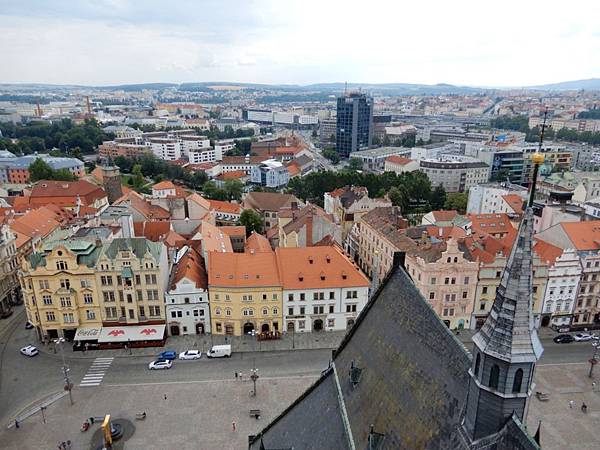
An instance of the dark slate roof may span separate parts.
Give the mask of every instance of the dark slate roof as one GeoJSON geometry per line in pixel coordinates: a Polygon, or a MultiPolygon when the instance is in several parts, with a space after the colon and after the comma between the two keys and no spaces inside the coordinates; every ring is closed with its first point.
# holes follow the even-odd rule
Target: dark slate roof
{"type": "Polygon", "coordinates": [[[117,238],[110,242],[110,243],[103,246],[103,251],[110,260],[115,259],[119,251],[131,251],[139,259],[143,259],[147,252],[150,252],[154,258],[154,259],[159,260],[161,252],[161,246],[162,244],[149,241],[145,238],[141,237],[142,238],[117,238]]]}
{"type": "MultiPolygon", "coordinates": [[[[250,440],[249,448],[253,450],[278,448],[309,449],[367,449],[371,429],[382,436],[383,441],[377,449],[470,449],[461,424],[469,386],[468,369],[472,361],[467,351],[427,304],[405,271],[397,266],[389,275],[362,312],[354,326],[334,353],[332,365],[312,387],[260,433],[250,440]],[[353,384],[352,367],[361,371],[357,384],[353,384]]],[[[483,443],[478,449],[513,449],[526,450],[538,448],[514,419],[510,419],[488,444],[483,443]]]]}
{"type": "Polygon", "coordinates": [[[528,208],[525,213],[519,229],[516,242],[513,247],[499,286],[496,292],[496,296],[493,306],[485,323],[473,339],[478,348],[487,354],[500,359],[511,362],[535,362],[541,357],[543,349],[533,322],[532,305],[532,275],[533,257],[532,246],[533,224],[533,208],[528,208]]]}

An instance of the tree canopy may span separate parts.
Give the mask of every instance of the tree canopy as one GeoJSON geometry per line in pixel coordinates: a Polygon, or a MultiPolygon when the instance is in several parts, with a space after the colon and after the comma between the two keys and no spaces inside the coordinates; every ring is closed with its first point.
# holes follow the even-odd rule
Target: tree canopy
{"type": "Polygon", "coordinates": [[[457,192],[455,193],[449,193],[445,202],[444,208],[447,210],[456,210],[460,214],[466,214],[467,205],[468,199],[468,193],[461,193],[457,192]]]}
{"type": "Polygon", "coordinates": [[[291,179],[288,185],[288,191],[302,199],[323,206],[323,197],[325,192],[329,192],[341,187],[354,185],[367,187],[370,197],[382,197],[391,191],[394,186],[400,192],[393,191],[395,197],[389,199],[399,205],[404,213],[414,213],[432,210],[430,205],[432,193],[430,181],[424,173],[419,171],[397,174],[393,172],[387,172],[379,174],[350,171],[333,172],[329,171],[311,172],[306,177],[298,177],[291,179]]]}
{"type": "Polygon", "coordinates": [[[251,209],[246,209],[242,211],[238,224],[246,227],[246,231],[247,237],[254,231],[258,233],[262,233],[263,226],[262,219],[258,213],[251,209]]]}
{"type": "Polygon", "coordinates": [[[35,182],[41,180],[75,181],[78,178],[67,169],[63,169],[53,170],[42,158],[37,158],[29,167],[30,181],[35,182]]]}
{"type": "Polygon", "coordinates": [[[335,149],[327,148],[322,151],[322,156],[330,160],[333,164],[337,164],[340,162],[340,158],[339,154],[335,149]]]}

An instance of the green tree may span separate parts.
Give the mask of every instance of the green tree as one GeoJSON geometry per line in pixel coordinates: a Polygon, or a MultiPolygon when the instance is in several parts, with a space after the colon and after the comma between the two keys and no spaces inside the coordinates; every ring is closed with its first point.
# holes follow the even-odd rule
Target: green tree
{"type": "Polygon", "coordinates": [[[322,151],[322,155],[326,158],[330,160],[334,165],[339,163],[340,161],[340,157],[338,153],[333,149],[327,148],[322,151]]]}
{"type": "Polygon", "coordinates": [[[244,184],[240,181],[236,179],[229,180],[225,180],[223,188],[229,200],[233,200],[240,201],[242,197],[244,190],[244,184]]]}
{"type": "Polygon", "coordinates": [[[390,139],[390,137],[386,134],[385,133],[382,143],[383,146],[389,146],[391,142],[390,139]]]}
{"type": "Polygon", "coordinates": [[[403,188],[396,187],[398,186],[394,186],[389,189],[388,193],[388,197],[394,206],[399,206],[403,212],[407,208],[408,204],[408,196],[406,190],[402,187],[403,188]]]}
{"type": "Polygon", "coordinates": [[[204,196],[209,199],[218,200],[223,200],[221,201],[227,200],[227,194],[224,189],[218,188],[213,181],[207,181],[203,186],[202,191],[204,196]]]}
{"type": "Polygon", "coordinates": [[[53,169],[41,158],[37,158],[29,167],[30,179],[33,182],[41,180],[52,180],[54,173],[53,169]]]}
{"type": "Polygon", "coordinates": [[[351,157],[348,162],[348,169],[350,170],[359,171],[357,170],[362,170],[363,167],[363,163],[361,159],[357,158],[351,157]]]}
{"type": "Polygon", "coordinates": [[[432,210],[439,210],[443,208],[446,202],[447,196],[445,189],[441,183],[431,192],[431,199],[430,203],[432,210]]]}
{"type": "Polygon", "coordinates": [[[468,193],[461,193],[457,192],[455,193],[449,193],[444,206],[446,210],[456,210],[460,214],[464,214],[466,213],[468,198],[468,193]]]}
{"type": "Polygon", "coordinates": [[[142,172],[142,166],[139,164],[135,164],[132,169],[133,181],[133,186],[135,190],[139,190],[143,187],[145,183],[144,176],[142,172]]]}
{"type": "Polygon", "coordinates": [[[254,231],[258,233],[262,233],[263,225],[262,219],[258,213],[251,209],[246,209],[242,211],[238,224],[246,227],[246,231],[247,237],[254,231]]]}

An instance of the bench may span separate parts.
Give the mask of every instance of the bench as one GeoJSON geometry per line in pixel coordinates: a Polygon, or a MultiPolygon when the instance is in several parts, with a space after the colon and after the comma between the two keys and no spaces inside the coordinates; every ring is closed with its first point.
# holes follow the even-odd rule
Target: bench
{"type": "Polygon", "coordinates": [[[550,398],[550,394],[545,392],[537,391],[536,393],[536,397],[537,397],[539,401],[548,401],[550,398]]]}
{"type": "Polygon", "coordinates": [[[261,410],[259,409],[253,409],[249,410],[249,416],[254,418],[258,420],[261,416],[261,410]]]}

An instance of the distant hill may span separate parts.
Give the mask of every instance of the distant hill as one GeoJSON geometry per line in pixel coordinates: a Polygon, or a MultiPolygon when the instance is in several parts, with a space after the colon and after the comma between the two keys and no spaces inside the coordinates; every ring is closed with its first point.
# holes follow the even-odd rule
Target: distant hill
{"type": "MultiPolygon", "coordinates": [[[[380,84],[360,83],[348,83],[347,88],[352,90],[361,89],[370,93],[385,95],[426,95],[449,94],[464,94],[481,92],[485,89],[462,86],[458,86],[447,84],[438,84],[434,85],[403,83],[384,83],[380,84]]],[[[345,83],[323,83],[304,86],[305,89],[338,92],[343,91],[345,87],[345,83]]]]}
{"type": "Polygon", "coordinates": [[[541,85],[528,87],[527,89],[548,90],[555,90],[559,91],[566,90],[600,90],[600,78],[591,78],[591,79],[568,81],[550,84],[541,85]]]}

